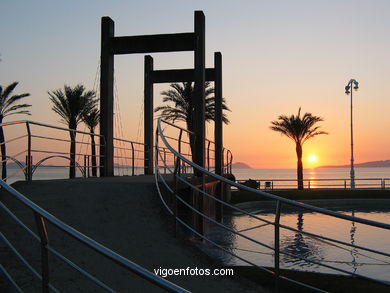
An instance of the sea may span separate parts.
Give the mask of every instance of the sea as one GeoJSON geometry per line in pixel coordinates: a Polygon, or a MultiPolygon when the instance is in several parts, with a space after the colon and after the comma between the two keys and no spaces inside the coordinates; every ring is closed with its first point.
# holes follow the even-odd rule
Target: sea
{"type": "MultiPolygon", "coordinates": [[[[267,181],[272,182],[274,187],[295,187],[297,174],[295,169],[233,169],[232,172],[237,180],[259,180],[262,185],[267,181]]],[[[311,187],[322,186],[340,186],[349,185],[350,172],[350,168],[315,168],[313,169],[304,169],[303,173],[305,181],[305,185],[309,184],[309,178],[311,187]]],[[[390,185],[390,167],[366,167],[362,168],[355,168],[355,175],[357,187],[362,186],[379,187],[385,178],[386,187],[390,185]]],[[[68,168],[64,167],[44,166],[40,166],[35,172],[33,176],[33,180],[64,179],[68,178],[68,168]]],[[[131,175],[131,168],[116,168],[114,173],[118,176],[122,176],[131,175]]],[[[9,183],[24,179],[24,174],[20,172],[8,180],[9,183]]],[[[19,171],[15,168],[8,168],[8,175],[11,175],[19,171]]],[[[142,174],[142,168],[136,168],[135,173],[137,175],[142,174]]],[[[76,177],[82,177],[81,171],[77,170],[76,177]]]]}
{"type": "MultiPolygon", "coordinates": [[[[264,180],[291,179],[296,179],[297,175],[296,169],[233,169],[233,173],[238,180],[245,180],[249,179],[258,180],[264,180]]],[[[304,174],[304,179],[350,179],[350,168],[314,168],[312,169],[304,169],[303,176],[304,174]]],[[[364,167],[362,168],[355,168],[355,178],[361,179],[376,178],[390,178],[390,167],[364,167]]]]}

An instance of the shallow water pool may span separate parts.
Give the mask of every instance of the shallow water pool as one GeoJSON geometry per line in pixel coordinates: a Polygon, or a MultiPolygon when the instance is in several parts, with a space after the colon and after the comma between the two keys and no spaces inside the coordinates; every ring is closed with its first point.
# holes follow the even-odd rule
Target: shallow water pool
{"type": "MultiPolygon", "coordinates": [[[[326,265],[333,266],[339,269],[390,282],[390,257],[380,255],[370,252],[310,236],[304,235],[299,231],[310,232],[352,244],[390,253],[390,231],[332,217],[317,213],[302,211],[283,212],[279,223],[299,230],[295,232],[280,228],[280,250],[326,265]]],[[[258,265],[272,267],[274,263],[273,251],[235,234],[222,229],[215,224],[207,228],[207,236],[228,250],[258,265]]],[[[274,227],[258,220],[245,215],[238,215],[232,214],[224,216],[224,222],[233,229],[266,245],[274,247],[274,227]]],[[[390,224],[390,208],[388,204],[375,207],[353,207],[333,208],[341,213],[390,224]]],[[[280,254],[280,268],[314,272],[339,274],[343,273],[308,261],[280,254]]],[[[206,252],[226,265],[249,265],[244,262],[221,250],[206,244],[202,246],[206,252]]],[[[261,210],[256,213],[261,218],[272,221],[274,220],[275,214],[261,210]]]]}

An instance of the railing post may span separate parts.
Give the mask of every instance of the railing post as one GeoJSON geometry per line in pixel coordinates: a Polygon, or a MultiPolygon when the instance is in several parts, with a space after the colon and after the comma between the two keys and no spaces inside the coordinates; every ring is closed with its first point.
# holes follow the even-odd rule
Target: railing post
{"type": "Polygon", "coordinates": [[[225,148],[222,148],[222,163],[221,161],[222,167],[222,171],[223,173],[227,173],[227,170],[225,168],[225,161],[224,163],[225,159],[225,148]]]}
{"type": "Polygon", "coordinates": [[[181,154],[181,142],[183,130],[181,129],[180,129],[178,141],[178,153],[181,154]]]}
{"type": "Polygon", "coordinates": [[[177,222],[178,206],[177,199],[179,187],[179,182],[178,184],[177,176],[180,176],[181,168],[181,162],[179,157],[177,157],[175,162],[174,175],[174,187],[173,202],[173,206],[174,226],[174,235],[176,238],[177,234],[177,222]]]}
{"type": "Polygon", "coordinates": [[[212,142],[208,141],[207,150],[207,169],[209,172],[210,168],[210,143],[212,142]]]}
{"type": "MultiPolygon", "coordinates": [[[[178,153],[181,154],[181,143],[183,130],[181,128],[180,130],[178,140],[178,153]]],[[[181,168],[181,163],[179,163],[179,168],[181,168]]],[[[182,173],[186,173],[185,171],[182,173]]]]}
{"type": "Polygon", "coordinates": [[[41,264],[42,286],[42,292],[44,293],[48,293],[49,291],[49,267],[48,252],[47,248],[48,242],[47,228],[46,226],[45,219],[37,213],[35,211],[34,215],[38,233],[40,238],[41,254],[41,264]]]}
{"type": "Polygon", "coordinates": [[[310,191],[311,186],[311,182],[309,178],[308,183],[308,188],[310,191]]]}
{"type": "Polygon", "coordinates": [[[27,158],[26,162],[27,166],[27,180],[30,181],[32,180],[32,164],[31,147],[32,143],[31,138],[31,131],[29,121],[27,121],[26,124],[28,144],[27,154],[27,158]]]}
{"type": "MultiPolygon", "coordinates": [[[[136,175],[135,174],[135,154],[134,145],[132,141],[131,143],[132,159],[132,176],[136,175]]],[[[149,151],[151,151],[151,149],[146,150],[149,151]]],[[[145,162],[144,163],[145,165],[145,162]]]]}
{"type": "Polygon", "coordinates": [[[90,157],[88,154],[87,159],[87,172],[88,172],[87,176],[88,178],[90,177],[91,165],[90,163],[92,159],[92,156],[90,161],[90,157]]]}
{"type": "Polygon", "coordinates": [[[87,176],[87,155],[84,155],[84,172],[83,177],[86,178],[87,176]]]}
{"type": "Polygon", "coordinates": [[[276,209],[274,225],[274,263],[275,283],[275,293],[279,292],[279,285],[280,265],[280,229],[279,225],[280,221],[281,206],[281,202],[278,200],[277,202],[276,209]]]}
{"type": "MultiPolygon", "coordinates": [[[[166,155],[166,150],[164,147],[164,160],[165,164],[167,164],[166,155]]],[[[166,169],[168,168],[164,167],[164,174],[166,174],[167,170],[166,169]]]]}
{"type": "Polygon", "coordinates": [[[347,187],[347,183],[345,179],[344,181],[344,188],[346,191],[347,187]]]}
{"type": "MultiPolygon", "coordinates": [[[[204,219],[202,215],[195,213],[195,217],[197,218],[196,224],[198,229],[196,231],[202,235],[204,235],[204,219]]],[[[197,195],[198,199],[197,197],[196,203],[197,203],[195,207],[200,213],[204,213],[204,206],[203,202],[204,196],[202,193],[198,192],[197,195]]],[[[206,180],[205,175],[203,172],[202,175],[200,178],[202,180],[201,185],[201,189],[204,193],[206,190],[205,186],[206,180]]]]}
{"type": "Polygon", "coordinates": [[[232,170],[233,156],[232,152],[229,150],[230,155],[229,168],[230,172],[228,173],[232,174],[232,170]]]}
{"type": "Polygon", "coordinates": [[[226,167],[226,172],[229,173],[229,165],[228,167],[229,160],[228,156],[229,154],[227,150],[226,152],[226,163],[225,161],[226,167]]]}

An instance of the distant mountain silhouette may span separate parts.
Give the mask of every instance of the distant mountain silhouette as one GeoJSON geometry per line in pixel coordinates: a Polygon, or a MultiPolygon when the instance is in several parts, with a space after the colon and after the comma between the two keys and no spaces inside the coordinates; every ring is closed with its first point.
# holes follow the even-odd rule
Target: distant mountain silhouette
{"type": "MultiPolygon", "coordinates": [[[[368,167],[390,167],[390,160],[383,160],[381,161],[373,161],[356,164],[355,163],[355,167],[363,168],[368,167]]],[[[316,168],[348,168],[351,166],[349,165],[325,165],[327,166],[322,166],[316,168]]]]}
{"type": "Polygon", "coordinates": [[[232,168],[237,169],[252,169],[252,167],[251,167],[245,163],[241,162],[237,162],[232,164],[232,168]]]}

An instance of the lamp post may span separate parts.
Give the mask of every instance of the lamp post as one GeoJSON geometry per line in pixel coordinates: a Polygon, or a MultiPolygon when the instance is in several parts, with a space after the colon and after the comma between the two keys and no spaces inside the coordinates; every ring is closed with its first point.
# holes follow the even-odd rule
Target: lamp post
{"type": "Polygon", "coordinates": [[[351,79],[345,87],[345,92],[347,95],[350,94],[351,105],[350,107],[351,117],[350,121],[351,127],[351,154],[350,173],[350,185],[351,189],[355,188],[355,180],[354,161],[354,151],[353,146],[354,148],[353,139],[353,105],[352,101],[353,96],[352,92],[352,85],[354,90],[356,90],[360,87],[358,87],[358,83],[355,79],[351,79]]]}

